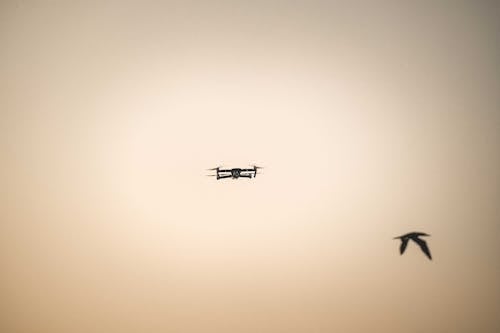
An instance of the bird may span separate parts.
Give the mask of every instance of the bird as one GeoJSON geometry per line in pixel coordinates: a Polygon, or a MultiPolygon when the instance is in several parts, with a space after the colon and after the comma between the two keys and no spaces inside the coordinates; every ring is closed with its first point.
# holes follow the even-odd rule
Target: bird
{"type": "Polygon", "coordinates": [[[418,238],[421,236],[431,236],[427,234],[420,232],[412,232],[398,237],[394,237],[394,239],[401,239],[402,242],[400,246],[400,252],[401,256],[404,253],[410,239],[417,243],[426,256],[432,261],[432,257],[429,249],[426,242],[422,239],[418,238]]]}

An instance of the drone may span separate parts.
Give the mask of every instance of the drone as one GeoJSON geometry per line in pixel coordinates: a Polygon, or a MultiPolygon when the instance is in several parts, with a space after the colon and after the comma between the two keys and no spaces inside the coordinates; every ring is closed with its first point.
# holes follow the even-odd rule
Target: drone
{"type": "Polygon", "coordinates": [[[221,179],[228,178],[236,179],[241,177],[246,178],[255,178],[257,174],[257,170],[262,168],[254,165],[253,168],[238,168],[224,169],[220,167],[213,168],[208,170],[212,171],[216,171],[216,175],[207,175],[217,177],[217,180],[221,179]]]}

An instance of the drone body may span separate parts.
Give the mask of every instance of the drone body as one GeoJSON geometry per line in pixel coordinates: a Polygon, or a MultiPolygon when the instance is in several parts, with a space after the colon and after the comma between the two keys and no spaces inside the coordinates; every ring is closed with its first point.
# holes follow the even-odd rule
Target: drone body
{"type": "Polygon", "coordinates": [[[218,167],[208,170],[216,171],[216,175],[209,175],[217,177],[217,180],[227,178],[237,179],[242,177],[245,178],[255,178],[257,174],[257,170],[261,168],[257,166],[252,166],[254,167],[250,169],[248,168],[237,168],[225,169],[218,167]]]}

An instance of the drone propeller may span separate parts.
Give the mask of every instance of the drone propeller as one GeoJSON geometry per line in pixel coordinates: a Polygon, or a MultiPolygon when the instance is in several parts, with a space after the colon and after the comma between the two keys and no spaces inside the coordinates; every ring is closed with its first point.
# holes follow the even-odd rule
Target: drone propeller
{"type": "Polygon", "coordinates": [[[218,166],[214,168],[211,168],[205,170],[212,171],[218,170],[223,166],[218,166]]]}
{"type": "Polygon", "coordinates": [[[252,166],[254,170],[254,178],[255,178],[258,172],[256,171],[259,169],[263,169],[263,167],[260,167],[256,165],[252,165],[252,166]]]}

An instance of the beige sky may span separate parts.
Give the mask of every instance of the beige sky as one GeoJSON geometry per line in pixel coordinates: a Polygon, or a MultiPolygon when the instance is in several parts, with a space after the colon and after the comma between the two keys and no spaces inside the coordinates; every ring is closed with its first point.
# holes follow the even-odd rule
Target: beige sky
{"type": "Polygon", "coordinates": [[[494,1],[411,2],[257,1],[0,1],[0,331],[9,333],[246,332],[500,332],[500,227],[500,9],[494,1]],[[205,176],[205,169],[221,164],[231,168],[256,163],[266,168],[256,179],[218,181],[205,176]],[[413,243],[401,258],[394,236],[411,231],[425,231],[434,260],[429,262],[413,243]]]}

